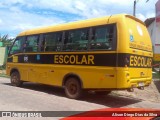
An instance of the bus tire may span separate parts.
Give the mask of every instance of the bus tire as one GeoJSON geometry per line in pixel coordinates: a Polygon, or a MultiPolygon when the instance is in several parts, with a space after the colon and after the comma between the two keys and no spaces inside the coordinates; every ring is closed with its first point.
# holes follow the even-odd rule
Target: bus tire
{"type": "Polygon", "coordinates": [[[64,86],[65,90],[65,93],[68,98],[73,99],[79,99],[82,95],[82,90],[79,80],[75,77],[71,77],[67,78],[67,79],[65,83],[65,88],[64,86]]]}
{"type": "Polygon", "coordinates": [[[111,91],[95,91],[95,94],[97,95],[104,96],[102,95],[107,95],[111,93],[111,91]]]}
{"type": "Polygon", "coordinates": [[[18,71],[15,71],[11,73],[11,80],[10,78],[11,82],[11,85],[18,87],[22,86],[23,83],[20,79],[20,75],[18,71]]]}

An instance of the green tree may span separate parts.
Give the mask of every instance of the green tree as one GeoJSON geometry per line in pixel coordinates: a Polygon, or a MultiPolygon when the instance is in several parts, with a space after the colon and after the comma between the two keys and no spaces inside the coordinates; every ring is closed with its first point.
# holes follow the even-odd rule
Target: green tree
{"type": "Polygon", "coordinates": [[[9,38],[8,33],[7,35],[6,35],[1,36],[0,34],[0,43],[1,41],[3,43],[3,47],[10,46],[11,46],[12,42],[13,44],[14,38],[9,38]]]}
{"type": "Polygon", "coordinates": [[[1,67],[0,65],[0,69],[5,69],[6,65],[7,54],[10,46],[11,46],[14,40],[14,38],[9,38],[8,34],[6,35],[2,35],[4,36],[0,35],[0,42],[2,46],[0,46],[1,47],[6,47],[5,61],[3,65],[1,67]]]}

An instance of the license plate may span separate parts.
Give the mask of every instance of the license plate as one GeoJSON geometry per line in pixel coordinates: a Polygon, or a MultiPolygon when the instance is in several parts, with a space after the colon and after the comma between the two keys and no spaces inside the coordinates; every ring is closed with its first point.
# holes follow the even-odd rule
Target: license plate
{"type": "Polygon", "coordinates": [[[140,87],[144,86],[144,82],[140,82],[138,83],[139,87],[140,87]]]}

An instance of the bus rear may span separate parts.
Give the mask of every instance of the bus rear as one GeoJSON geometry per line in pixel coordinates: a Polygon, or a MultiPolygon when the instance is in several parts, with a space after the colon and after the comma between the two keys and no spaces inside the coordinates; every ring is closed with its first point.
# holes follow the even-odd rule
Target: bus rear
{"type": "Polygon", "coordinates": [[[123,36],[124,41],[126,41],[122,44],[122,43],[119,44],[119,48],[124,48],[122,51],[124,52],[125,50],[125,54],[123,60],[124,65],[124,69],[120,69],[118,73],[117,84],[117,88],[129,88],[132,92],[133,88],[137,88],[144,89],[144,87],[149,85],[151,83],[152,77],[152,69],[151,64],[152,66],[152,55],[153,57],[152,49],[152,45],[150,37],[146,27],[144,23],[138,19],[132,16],[126,15],[124,20],[125,24],[123,25],[125,26],[124,28],[126,32],[125,36],[123,36]],[[123,44],[127,43],[124,46],[123,44]],[[122,79],[125,79],[123,82],[122,79]],[[123,76],[122,78],[122,74],[123,72],[123,76]]]}

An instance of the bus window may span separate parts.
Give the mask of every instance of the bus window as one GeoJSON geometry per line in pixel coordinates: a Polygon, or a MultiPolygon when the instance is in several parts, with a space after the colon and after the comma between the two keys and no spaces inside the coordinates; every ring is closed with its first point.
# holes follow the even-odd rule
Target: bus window
{"type": "Polygon", "coordinates": [[[24,45],[23,44],[24,48],[24,51],[27,52],[38,52],[38,48],[39,38],[38,40],[39,36],[37,35],[31,35],[33,36],[28,36],[26,41],[24,45]]]}
{"type": "Polygon", "coordinates": [[[57,48],[56,51],[61,51],[62,47],[62,32],[58,32],[60,33],[56,33],[56,39],[57,43],[56,44],[57,48]]]}
{"type": "Polygon", "coordinates": [[[16,38],[16,39],[10,51],[10,54],[13,54],[23,52],[22,48],[25,40],[25,37],[20,37],[16,38]]]}
{"type": "Polygon", "coordinates": [[[46,34],[44,37],[43,45],[42,46],[44,47],[44,51],[60,51],[61,50],[62,40],[62,33],[48,33],[50,34],[46,34]]]}
{"type": "Polygon", "coordinates": [[[93,27],[92,30],[92,37],[90,43],[90,49],[95,50],[100,50],[98,49],[103,50],[112,50],[113,48],[113,43],[112,45],[114,38],[114,27],[112,26],[99,26],[97,27],[93,27]]]}
{"type": "Polygon", "coordinates": [[[65,37],[63,50],[68,51],[83,50],[87,50],[88,40],[89,33],[89,29],[77,29],[79,30],[74,30],[65,32],[65,37]]]}

